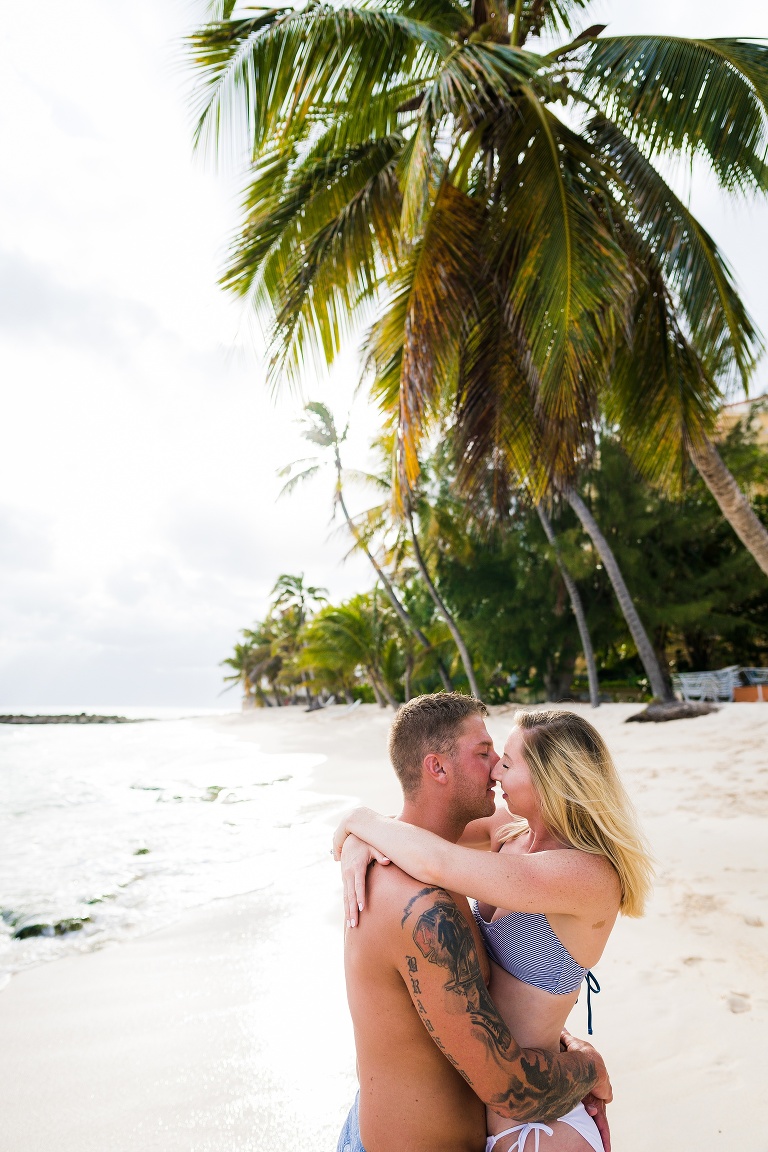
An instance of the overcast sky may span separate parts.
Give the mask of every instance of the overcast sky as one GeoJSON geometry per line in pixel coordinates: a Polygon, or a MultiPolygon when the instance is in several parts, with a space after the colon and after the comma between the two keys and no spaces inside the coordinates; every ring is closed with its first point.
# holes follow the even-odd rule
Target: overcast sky
{"type": "MultiPolygon", "coordinates": [[[[179,42],[203,7],[188,0],[38,0],[33,20],[25,6],[4,7],[0,59],[0,360],[3,388],[0,434],[0,707],[238,704],[236,695],[220,698],[222,660],[243,628],[263,611],[269,590],[280,572],[301,572],[338,598],[370,584],[364,560],[343,561],[349,544],[330,524],[330,482],[324,479],[276,506],[278,466],[307,453],[295,425],[300,403],[287,395],[275,404],[265,392],[258,345],[238,305],[215,286],[227,240],[237,220],[236,182],[193,161],[184,81],[178,66],[179,42]]],[[[768,35],[766,0],[636,2],[600,0],[588,16],[609,22],[611,32],[661,31],[689,35],[768,35]]],[[[764,281],[768,208],[730,204],[704,180],[696,180],[691,202],[735,266],[745,299],[763,330],[768,332],[768,287],[764,281]]],[[[308,382],[307,398],[324,398],[343,419],[350,408],[358,371],[354,348],[331,380],[308,382]]],[[[354,403],[350,463],[362,463],[375,420],[361,397],[354,403]]],[[[755,391],[765,391],[768,375],[762,366],[755,391]]]]}

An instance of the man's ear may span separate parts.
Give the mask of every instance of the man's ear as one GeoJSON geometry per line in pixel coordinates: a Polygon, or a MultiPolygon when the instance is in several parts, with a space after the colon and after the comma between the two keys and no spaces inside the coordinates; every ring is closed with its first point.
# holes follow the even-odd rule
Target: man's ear
{"type": "Polygon", "coordinates": [[[428,754],[423,761],[424,769],[427,775],[437,783],[442,784],[447,783],[448,778],[441,757],[435,754],[428,754]]]}

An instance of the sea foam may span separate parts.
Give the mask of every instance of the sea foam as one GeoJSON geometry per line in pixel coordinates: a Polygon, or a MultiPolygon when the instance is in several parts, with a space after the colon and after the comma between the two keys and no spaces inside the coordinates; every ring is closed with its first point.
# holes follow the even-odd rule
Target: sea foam
{"type": "Polygon", "coordinates": [[[0,726],[0,791],[4,799],[0,823],[0,979],[23,968],[161,927],[186,909],[268,886],[286,868],[312,864],[326,848],[327,828],[301,814],[311,770],[325,758],[306,754],[269,754],[202,718],[155,720],[127,725],[0,726]]]}

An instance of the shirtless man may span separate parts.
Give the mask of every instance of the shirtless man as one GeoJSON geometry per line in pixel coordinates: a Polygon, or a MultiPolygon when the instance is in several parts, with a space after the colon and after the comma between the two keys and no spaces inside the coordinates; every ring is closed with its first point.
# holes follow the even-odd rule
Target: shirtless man
{"type": "MultiPolygon", "coordinates": [[[[518,1122],[553,1119],[567,1112],[589,1093],[607,1103],[612,1095],[602,1059],[588,1043],[570,1039],[569,1050],[556,1056],[518,1047],[488,994],[489,963],[467,902],[463,896],[423,885],[390,864],[369,873],[365,915],[345,934],[345,965],[348,999],[354,1027],[360,1091],[339,1138],[338,1152],[483,1152],[486,1137],[485,1104],[518,1122]]],[[[389,754],[405,795],[400,818],[456,842],[470,821],[493,814],[495,805],[490,773],[498,759],[483,719],[487,712],[481,702],[455,693],[415,698],[398,711],[390,733],[389,754]]]]}

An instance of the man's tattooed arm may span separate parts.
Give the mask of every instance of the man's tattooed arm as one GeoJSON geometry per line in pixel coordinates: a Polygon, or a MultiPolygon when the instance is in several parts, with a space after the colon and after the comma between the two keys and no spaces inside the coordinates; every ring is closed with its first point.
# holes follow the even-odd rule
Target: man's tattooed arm
{"type": "Polygon", "coordinates": [[[473,933],[451,896],[441,888],[423,888],[405,907],[401,925],[407,948],[401,970],[416,1008],[430,1037],[483,1101],[503,1115],[523,1121],[555,1119],[569,1110],[598,1084],[601,1059],[593,1050],[551,1056],[534,1049],[520,1049],[493,1002],[484,981],[473,933]]]}

